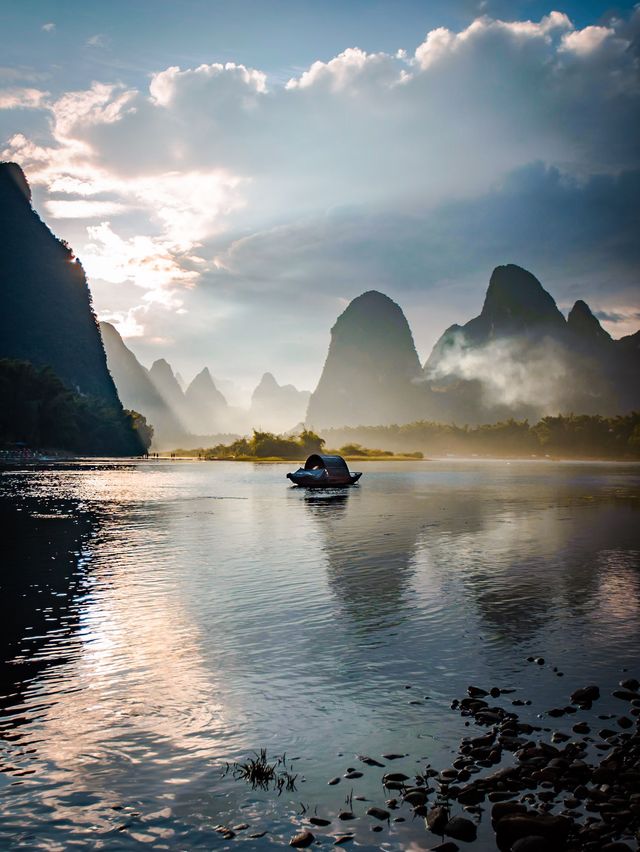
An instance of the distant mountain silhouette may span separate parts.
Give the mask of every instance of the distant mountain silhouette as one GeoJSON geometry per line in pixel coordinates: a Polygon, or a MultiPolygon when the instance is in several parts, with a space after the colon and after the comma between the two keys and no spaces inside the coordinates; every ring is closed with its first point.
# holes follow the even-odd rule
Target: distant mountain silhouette
{"type": "Polygon", "coordinates": [[[453,347],[463,346],[469,348],[481,346],[493,341],[523,336],[530,339],[538,339],[547,335],[556,338],[565,332],[566,322],[552,297],[532,274],[518,266],[511,264],[498,267],[493,271],[480,315],[462,326],[455,324],[448,328],[436,343],[424,367],[424,371],[427,376],[440,369],[453,347]]]}
{"type": "Polygon", "coordinates": [[[354,299],[339,317],[331,331],[331,340],[327,357],[318,386],[310,398],[306,422],[315,428],[342,425],[406,423],[419,415],[420,390],[412,382],[422,373],[410,328],[400,307],[388,297],[377,291],[369,291],[354,299]]]}
{"type": "Polygon", "coordinates": [[[228,407],[226,399],[216,387],[208,368],[205,367],[190,383],[185,392],[186,409],[191,427],[196,434],[207,435],[223,431],[227,427],[228,413],[228,407]]]}
{"type": "Polygon", "coordinates": [[[452,325],[436,343],[424,367],[427,390],[427,408],[434,419],[452,420],[458,423],[488,422],[510,416],[532,417],[571,412],[612,414],[625,412],[640,404],[640,396],[632,377],[640,364],[629,345],[611,338],[583,300],[577,300],[566,321],[552,297],[531,273],[513,264],[497,267],[492,275],[481,314],[464,325],[452,325]]]}
{"type": "Polygon", "coordinates": [[[291,384],[280,386],[272,374],[267,372],[262,377],[252,395],[249,417],[253,425],[262,429],[280,431],[288,430],[304,419],[311,392],[305,391],[300,391],[291,384]]]}
{"type": "MultiPolygon", "coordinates": [[[[335,322],[324,368],[316,390],[311,395],[290,385],[280,386],[271,373],[265,373],[254,391],[250,411],[230,406],[205,367],[187,387],[163,358],[146,371],[110,324],[103,322],[101,339],[84,271],[68,245],[54,236],[32,208],[29,184],[16,163],[0,163],[0,281],[2,305],[0,312],[0,358],[47,368],[86,406],[98,399],[95,418],[105,424],[99,443],[115,453],[138,452],[140,445],[120,404],[140,412],[155,429],[155,444],[167,448],[230,430],[246,432],[252,426],[279,431],[289,429],[303,418],[311,428],[401,424],[420,419],[475,424],[513,417],[536,419],[544,415],[571,412],[612,415],[640,408],[640,332],[614,341],[584,301],[578,299],[565,319],[552,297],[532,273],[512,263],[494,269],[480,314],[462,325],[454,324],[440,337],[422,369],[403,310],[385,294],[369,290],[353,300],[335,322]]],[[[35,400],[24,399],[24,406],[35,406],[35,400]]],[[[76,399],[72,410],[84,411],[76,399]]]]}
{"type": "Polygon", "coordinates": [[[574,336],[576,341],[580,341],[589,346],[596,346],[600,345],[609,349],[615,345],[613,339],[602,327],[599,321],[591,311],[588,305],[582,300],[577,300],[568,315],[567,320],[567,326],[569,330],[574,336]]]}
{"type": "Polygon", "coordinates": [[[178,420],[185,431],[189,431],[187,404],[183,390],[174,374],[170,364],[164,359],[155,360],[148,372],[149,377],[155,388],[169,408],[178,420]]]}
{"type": "Polygon", "coordinates": [[[92,398],[99,401],[96,411],[106,405],[111,413],[103,412],[110,424],[100,443],[105,452],[124,454],[140,452],[140,443],[124,415],[114,382],[110,374],[84,271],[68,245],[54,236],[31,206],[31,191],[22,169],[15,163],[0,163],[0,281],[2,306],[0,310],[0,357],[28,362],[37,368],[48,367],[68,389],[86,399],[92,398]]]}
{"type": "Polygon", "coordinates": [[[100,329],[104,343],[109,369],[115,381],[120,396],[125,406],[143,414],[154,429],[154,446],[164,448],[177,446],[185,436],[186,431],[179,419],[159,393],[151,379],[148,372],[140,363],[134,354],[125,344],[120,335],[113,325],[107,322],[100,322],[100,329]]]}
{"type": "Polygon", "coordinates": [[[582,299],[576,302],[566,320],[552,297],[529,271],[510,263],[493,270],[481,313],[463,325],[453,324],[436,343],[422,370],[419,365],[409,326],[400,308],[389,298],[372,290],[353,300],[335,324],[323,373],[309,404],[306,423],[313,427],[401,424],[420,419],[463,424],[489,423],[513,417],[536,419],[546,415],[572,412],[611,415],[640,408],[640,386],[637,379],[640,365],[640,333],[614,341],[582,299]]]}
{"type": "Polygon", "coordinates": [[[525,333],[529,334],[561,332],[567,324],[553,298],[530,272],[514,264],[496,267],[492,273],[480,316],[469,321],[463,328],[465,334],[469,341],[474,343],[483,342],[493,338],[525,333]]]}
{"type": "Polygon", "coordinates": [[[617,342],[618,348],[626,354],[631,355],[640,356],[640,329],[639,331],[621,338],[617,342]]]}

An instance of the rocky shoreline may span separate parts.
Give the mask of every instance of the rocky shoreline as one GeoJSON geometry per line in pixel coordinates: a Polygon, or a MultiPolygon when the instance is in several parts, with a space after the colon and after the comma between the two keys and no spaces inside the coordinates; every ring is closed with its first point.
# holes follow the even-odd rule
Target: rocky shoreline
{"type": "MultiPolygon", "coordinates": [[[[640,842],[640,682],[630,677],[622,680],[612,696],[620,703],[620,714],[597,714],[601,691],[595,683],[573,691],[566,705],[555,707],[540,715],[543,724],[536,725],[521,721],[517,709],[532,702],[508,697],[513,690],[469,686],[466,696],[452,701],[451,708],[463,717],[466,726],[477,725],[484,732],[463,737],[451,766],[438,770],[428,765],[413,777],[387,770],[381,777],[385,806],[371,805],[364,814],[372,820],[372,831],[383,831],[383,824],[422,818],[428,836],[433,836],[432,852],[456,852],[461,848],[474,849],[480,823],[489,817],[495,845],[502,852],[634,852],[640,842]],[[571,723],[568,733],[543,726],[545,719],[565,718],[571,723]]],[[[347,845],[356,839],[349,822],[359,818],[350,806],[333,820],[312,815],[288,843],[297,849],[332,840],[335,845],[347,845]]],[[[385,754],[381,761],[365,755],[358,758],[365,766],[387,768],[389,762],[407,755],[385,754]]],[[[342,777],[352,781],[364,774],[350,766],[342,777]]],[[[531,663],[545,664],[543,659],[529,658],[531,663]]],[[[329,785],[338,784],[342,778],[331,778],[329,785]]]]}

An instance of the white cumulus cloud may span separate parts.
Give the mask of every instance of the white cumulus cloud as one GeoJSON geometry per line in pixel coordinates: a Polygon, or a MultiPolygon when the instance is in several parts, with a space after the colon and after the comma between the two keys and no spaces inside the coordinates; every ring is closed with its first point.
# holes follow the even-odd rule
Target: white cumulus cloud
{"type": "MultiPolygon", "coordinates": [[[[503,21],[482,15],[459,30],[438,27],[391,54],[350,46],[328,61],[316,61],[286,82],[270,79],[264,71],[234,62],[201,64],[191,68],[169,67],[152,72],[147,90],[100,82],[54,99],[36,89],[1,90],[0,107],[44,109],[49,117],[50,139],[33,138],[18,126],[1,155],[19,161],[47,199],[49,212],[66,223],[74,213],[100,217],[75,248],[90,274],[106,282],[132,283],[132,295],[141,286],[156,303],[174,307],[179,293],[200,281],[246,284],[241,258],[270,242],[275,246],[301,222],[321,222],[323,214],[357,207],[375,213],[403,210],[406,215],[485,195],[510,173],[535,162],[558,167],[572,180],[639,169],[640,93],[637,43],[640,14],[578,29],[565,13],[554,10],[537,21],[503,21]]],[[[320,230],[306,229],[304,244],[289,248],[291,265],[283,276],[281,258],[268,252],[254,279],[279,287],[278,280],[313,279],[309,258],[336,250],[320,230]]],[[[362,269],[370,272],[376,253],[359,256],[362,269]]],[[[318,299],[331,282],[317,282],[318,299]]]]}

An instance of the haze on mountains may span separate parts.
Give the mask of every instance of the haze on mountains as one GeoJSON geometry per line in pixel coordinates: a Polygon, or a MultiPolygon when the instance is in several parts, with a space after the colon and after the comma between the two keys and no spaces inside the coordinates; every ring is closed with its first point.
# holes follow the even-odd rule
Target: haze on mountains
{"type": "Polygon", "coordinates": [[[408,323],[400,307],[385,295],[375,291],[368,291],[352,301],[333,326],[328,354],[318,386],[310,398],[307,419],[313,428],[334,425],[386,424],[412,421],[419,417],[421,394],[416,381],[420,374],[420,364],[408,323]]]}
{"type": "Polygon", "coordinates": [[[114,326],[106,322],[100,322],[100,329],[107,358],[108,368],[115,382],[119,396],[124,406],[142,412],[154,429],[154,446],[176,446],[184,439],[186,432],[173,408],[167,404],[152,381],[147,370],[140,364],[131,350],[127,348],[114,326]]]}
{"type": "Polygon", "coordinates": [[[144,367],[125,343],[112,324],[103,321],[100,325],[109,367],[124,405],[141,412],[154,427],[154,449],[168,449],[178,447],[190,448],[219,439],[223,435],[248,433],[253,428],[281,431],[288,431],[304,420],[310,392],[299,391],[291,385],[280,386],[271,373],[265,373],[253,394],[249,408],[231,406],[218,388],[208,368],[203,368],[183,390],[169,363],[164,359],[157,359],[148,370],[144,367]]]}
{"type": "Polygon", "coordinates": [[[574,412],[609,415],[627,412],[640,405],[637,380],[640,333],[613,341],[583,300],[577,300],[566,320],[553,299],[531,273],[511,263],[494,269],[480,315],[462,325],[453,325],[440,336],[423,368],[418,358],[411,330],[400,306],[379,291],[367,291],[352,301],[336,321],[321,379],[312,395],[290,385],[280,386],[271,373],[265,373],[255,389],[248,409],[230,406],[205,366],[183,391],[168,361],[159,358],[146,370],[111,323],[101,322],[102,347],[83,270],[70,249],[53,236],[31,207],[29,186],[20,167],[9,163],[0,165],[0,217],[7,239],[0,247],[6,308],[1,315],[1,356],[28,361],[37,367],[49,367],[73,392],[98,397],[121,412],[121,404],[144,415],[155,430],[154,448],[202,445],[206,436],[248,433],[253,427],[285,432],[305,422],[313,428],[405,424],[418,419],[477,425],[511,417],[537,419],[545,415],[574,412]]]}
{"type": "Polygon", "coordinates": [[[352,301],[333,327],[330,347],[319,384],[310,400],[307,421],[312,428],[370,425],[404,424],[417,419],[465,424],[489,423],[511,417],[537,419],[546,415],[573,412],[609,415],[624,413],[640,406],[640,389],[637,384],[640,332],[615,341],[605,332],[584,301],[577,301],[566,320],[553,299],[531,273],[511,263],[494,269],[480,315],[463,325],[450,326],[436,343],[424,367],[420,366],[409,327],[401,308],[381,293],[369,292],[352,301]]]}
{"type": "Polygon", "coordinates": [[[253,424],[261,429],[279,432],[286,432],[299,423],[305,420],[309,399],[311,395],[309,391],[299,390],[292,385],[279,385],[272,373],[266,372],[262,377],[259,383],[253,392],[251,400],[250,417],[253,424]]]}
{"type": "Polygon", "coordinates": [[[635,3],[568,0],[557,9],[529,0],[403,2],[305,3],[283,0],[280,19],[257,1],[244,16],[241,3],[158,3],[148,21],[122,1],[93,5],[89,20],[76,0],[56,5],[55,25],[44,32],[37,24],[37,1],[28,16],[18,3],[2,20],[0,43],[6,58],[0,71],[0,156],[22,163],[35,190],[36,206],[84,262],[100,320],[112,322],[145,367],[162,357],[190,381],[206,364],[227,402],[238,405],[220,379],[239,384],[246,402],[265,371],[298,388],[316,388],[334,320],[358,294],[377,289],[403,307],[422,363],[444,328],[478,314],[492,268],[512,260],[535,273],[551,292],[565,316],[578,297],[586,301],[607,331],[617,338],[637,328],[639,248],[636,219],[640,177],[638,55],[640,12],[635,3]],[[146,47],[131,63],[131,46],[138,42],[146,47]],[[75,49],[82,50],[82,62],[67,61],[75,49]]]}

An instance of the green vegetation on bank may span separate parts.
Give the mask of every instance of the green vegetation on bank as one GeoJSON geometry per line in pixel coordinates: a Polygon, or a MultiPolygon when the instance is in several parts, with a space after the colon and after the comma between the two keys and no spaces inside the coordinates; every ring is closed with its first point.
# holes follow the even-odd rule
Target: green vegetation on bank
{"type": "Polygon", "coordinates": [[[527,421],[511,420],[473,427],[422,421],[401,426],[349,427],[325,430],[323,438],[308,429],[295,438],[256,430],[250,438],[241,438],[229,444],[191,450],[176,450],[174,454],[210,459],[259,460],[299,460],[314,452],[338,453],[349,459],[404,459],[446,455],[500,457],[541,457],[628,459],[640,459],[640,412],[606,418],[596,415],[569,415],[549,416],[532,425],[527,421]],[[325,449],[326,445],[340,449],[325,449]],[[384,448],[371,450],[370,446],[384,448]]]}
{"type": "Polygon", "coordinates": [[[176,450],[175,455],[197,456],[207,459],[273,459],[296,460],[317,452],[322,452],[325,441],[312,431],[305,430],[296,437],[288,437],[271,433],[254,430],[251,438],[240,438],[228,445],[220,444],[210,448],[203,448],[192,450],[176,450]]]}
{"type": "MultiPolygon", "coordinates": [[[[367,448],[358,443],[349,443],[340,447],[336,452],[345,457],[353,459],[360,458],[378,459],[391,458],[397,458],[396,453],[390,450],[367,448]]],[[[408,451],[401,454],[403,458],[407,458],[422,459],[425,455],[419,451],[408,451]]]]}
{"type": "Polygon", "coordinates": [[[404,425],[353,427],[325,430],[323,434],[327,442],[334,446],[357,442],[367,446],[380,446],[398,454],[419,448],[425,455],[438,456],[449,454],[501,457],[550,456],[573,458],[640,459],[640,412],[628,414],[611,417],[572,414],[545,417],[532,426],[528,421],[509,420],[492,424],[469,427],[426,421],[418,421],[404,425]]]}
{"type": "MultiPolygon", "coordinates": [[[[213,447],[188,450],[176,449],[172,455],[197,457],[210,460],[217,459],[248,460],[301,460],[313,453],[338,453],[348,458],[379,458],[394,457],[394,453],[387,450],[369,449],[355,443],[343,446],[336,450],[326,449],[324,439],[312,431],[304,429],[296,438],[255,430],[250,438],[240,438],[228,445],[220,444],[213,447]]],[[[403,454],[405,457],[422,458],[423,454],[419,452],[403,454]]]]}
{"type": "Polygon", "coordinates": [[[92,455],[139,455],[146,452],[151,442],[153,430],[142,415],[132,411],[124,411],[102,399],[78,394],[70,390],[49,367],[38,368],[26,361],[0,359],[0,446],[24,445],[33,450],[53,449],[92,455]]]}

